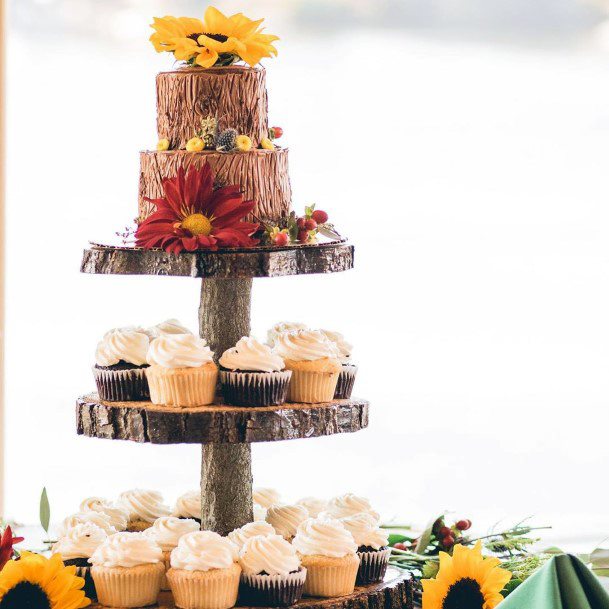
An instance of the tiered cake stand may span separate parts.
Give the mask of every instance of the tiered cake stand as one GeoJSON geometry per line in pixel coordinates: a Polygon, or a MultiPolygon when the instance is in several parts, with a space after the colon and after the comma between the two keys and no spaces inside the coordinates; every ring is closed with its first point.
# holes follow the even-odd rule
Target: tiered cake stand
{"type": "MultiPolygon", "coordinates": [[[[103,402],[95,393],[78,398],[76,412],[78,434],[92,437],[164,444],[194,443],[202,445],[201,491],[202,528],[225,534],[253,520],[251,443],[306,438],[359,431],[368,425],[368,402],[360,399],[338,400],[322,404],[286,404],[276,407],[248,408],[227,406],[218,401],[212,406],[185,409],[159,406],[146,402],[103,402]]],[[[242,337],[250,334],[251,291],[253,278],[345,271],[353,267],[353,245],[338,241],[319,245],[284,247],[259,247],[243,250],[170,254],[163,251],[96,246],[85,250],[81,270],[86,273],[105,274],[186,276],[203,278],[199,310],[199,332],[218,357],[242,337]]],[[[349,596],[331,599],[303,599],[297,606],[309,609],[399,609],[412,606],[412,589],[410,577],[390,567],[384,582],[359,588],[349,596]]],[[[174,607],[169,595],[159,600],[159,607],[174,607]]]]}

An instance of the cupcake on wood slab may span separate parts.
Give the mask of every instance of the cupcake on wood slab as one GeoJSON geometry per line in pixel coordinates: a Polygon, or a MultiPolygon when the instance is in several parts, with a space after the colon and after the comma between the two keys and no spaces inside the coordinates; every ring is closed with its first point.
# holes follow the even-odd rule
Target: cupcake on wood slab
{"type": "Polygon", "coordinates": [[[326,509],[324,515],[334,518],[343,518],[362,513],[366,513],[374,517],[378,523],[380,520],[380,515],[372,507],[369,500],[364,497],[358,496],[352,493],[347,493],[333,498],[329,501],[326,509]]]}
{"type": "Polygon", "coordinates": [[[60,524],[57,530],[57,535],[58,539],[67,535],[69,531],[79,525],[90,523],[100,528],[108,535],[115,534],[117,531],[112,524],[110,517],[107,515],[102,513],[90,511],[80,512],[67,516],[60,524]]]}
{"type": "MultiPolygon", "coordinates": [[[[200,526],[194,519],[182,519],[171,516],[165,516],[157,519],[143,534],[154,540],[160,547],[163,553],[163,560],[166,571],[170,568],[170,557],[171,553],[177,546],[180,538],[184,535],[199,530],[200,526]]],[[[169,585],[164,575],[161,587],[162,590],[169,590],[169,585]]]]}
{"type": "Polygon", "coordinates": [[[352,535],[339,520],[329,518],[319,517],[314,519],[310,518],[301,523],[292,544],[301,557],[303,567],[307,568],[307,576],[304,589],[304,596],[329,597],[337,597],[351,594],[354,590],[360,560],[357,554],[357,545],[352,535]]]}
{"type": "Polygon", "coordinates": [[[284,361],[280,356],[273,352],[271,348],[252,337],[242,337],[235,346],[225,351],[219,360],[220,368],[220,378],[225,404],[240,406],[266,406],[283,404],[287,397],[289,383],[292,373],[285,369],[284,361]]]}
{"type": "Polygon", "coordinates": [[[263,508],[267,509],[273,505],[281,503],[281,495],[277,490],[269,487],[257,487],[253,489],[253,502],[263,508]]]}
{"type": "Polygon", "coordinates": [[[177,606],[183,609],[229,609],[236,605],[241,568],[237,562],[238,556],[237,547],[228,539],[210,531],[198,531],[180,537],[178,545],[171,553],[171,567],[167,573],[167,578],[177,606]]]}
{"type": "Polygon", "coordinates": [[[99,497],[90,497],[83,500],[80,505],[80,512],[93,512],[102,514],[108,517],[113,528],[118,532],[122,532],[126,530],[129,522],[129,515],[126,509],[119,507],[109,500],[99,497]]]}
{"type": "Polygon", "coordinates": [[[279,322],[270,328],[267,333],[267,343],[273,348],[278,336],[286,332],[288,332],[308,329],[307,325],[299,322],[279,322]]]}
{"type": "Polygon", "coordinates": [[[279,534],[268,536],[256,536],[248,539],[239,552],[239,561],[242,569],[241,582],[241,595],[242,603],[246,605],[274,607],[287,607],[293,605],[299,601],[303,593],[307,572],[303,566],[295,548],[279,534]]]}
{"type": "Polygon", "coordinates": [[[118,533],[107,538],[95,551],[89,561],[92,565],[91,571],[100,604],[107,607],[128,608],[141,608],[156,603],[165,571],[162,550],[151,538],[137,533],[118,533]]]}
{"type": "Polygon", "coordinates": [[[358,548],[357,552],[360,559],[360,563],[356,584],[361,585],[366,585],[376,582],[382,581],[385,575],[392,550],[388,546],[388,533],[379,527],[378,519],[368,513],[360,513],[341,519],[341,521],[345,527],[353,536],[358,548]]]}
{"type": "Polygon", "coordinates": [[[119,506],[127,511],[129,519],[127,530],[131,532],[140,532],[149,528],[159,518],[170,515],[171,511],[167,505],[165,505],[163,497],[160,492],[141,489],[133,489],[120,494],[117,502],[119,506]]]}
{"type": "Polygon", "coordinates": [[[319,331],[313,330],[298,330],[278,335],[275,345],[275,351],[284,359],[286,368],[292,372],[288,395],[288,401],[299,403],[319,403],[328,402],[333,399],[342,366],[340,362],[338,349],[335,344],[319,331]]]}
{"type": "Polygon", "coordinates": [[[192,519],[200,524],[201,520],[202,507],[201,506],[201,490],[187,491],[177,499],[172,515],[178,518],[187,519],[192,519]]]}
{"type": "Polygon", "coordinates": [[[297,501],[296,503],[306,508],[310,517],[315,518],[319,516],[322,512],[326,510],[328,504],[327,500],[321,499],[314,497],[305,497],[297,501]]]}
{"type": "Polygon", "coordinates": [[[276,535],[277,533],[271,524],[265,521],[258,521],[249,523],[239,528],[234,530],[228,534],[228,537],[240,550],[247,540],[253,537],[276,535]]]}
{"type": "Polygon", "coordinates": [[[217,367],[213,360],[214,355],[207,345],[205,340],[190,334],[164,334],[153,340],[150,344],[147,355],[147,360],[150,365],[146,372],[150,389],[150,399],[155,404],[179,407],[193,407],[211,404],[214,400],[218,373],[217,367]]]}
{"type": "Polygon", "coordinates": [[[351,358],[351,353],[353,348],[351,344],[347,342],[341,333],[322,329],[321,332],[330,340],[335,343],[339,352],[339,357],[342,365],[342,369],[338,379],[336,390],[334,395],[334,399],[349,399],[351,396],[358,368],[353,362],[351,358]]]}
{"type": "Polygon", "coordinates": [[[84,589],[87,598],[97,600],[94,582],[90,572],[89,560],[98,547],[106,540],[107,534],[104,530],[91,522],[76,525],[76,526],[66,532],[65,536],[61,537],[54,545],[52,549],[52,554],[59,554],[66,566],[76,566],[76,575],[85,579],[84,589]]]}
{"type": "Polygon", "coordinates": [[[139,401],[149,399],[149,390],[145,370],[148,366],[146,358],[150,340],[148,335],[142,331],[130,329],[115,329],[105,334],[103,338],[98,344],[96,350],[93,371],[99,395],[102,400],[114,402],[119,401],[139,401]]]}
{"type": "Polygon", "coordinates": [[[266,516],[266,522],[272,525],[276,532],[290,542],[295,535],[299,525],[309,517],[309,513],[305,507],[301,505],[274,505],[268,508],[266,516]]]}

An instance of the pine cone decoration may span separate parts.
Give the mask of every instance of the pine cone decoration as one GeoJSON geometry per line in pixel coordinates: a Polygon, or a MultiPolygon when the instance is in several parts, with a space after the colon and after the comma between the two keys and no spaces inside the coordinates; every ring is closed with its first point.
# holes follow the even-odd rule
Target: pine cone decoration
{"type": "Polygon", "coordinates": [[[220,134],[216,140],[216,150],[221,151],[227,152],[235,149],[236,145],[236,140],[238,133],[236,129],[230,128],[225,130],[220,134]]]}
{"type": "Polygon", "coordinates": [[[209,116],[201,120],[201,129],[198,135],[203,141],[205,145],[205,148],[213,149],[215,147],[218,130],[218,126],[216,118],[209,116]]]}

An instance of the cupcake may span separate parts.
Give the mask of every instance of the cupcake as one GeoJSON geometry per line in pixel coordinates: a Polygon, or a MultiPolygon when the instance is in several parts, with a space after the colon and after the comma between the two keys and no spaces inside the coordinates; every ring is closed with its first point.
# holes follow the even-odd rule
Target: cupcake
{"type": "Polygon", "coordinates": [[[281,498],[280,493],[276,490],[272,488],[264,487],[258,487],[253,489],[253,502],[258,505],[266,509],[273,505],[281,503],[281,498]]]}
{"type": "Polygon", "coordinates": [[[240,528],[236,529],[228,534],[228,538],[236,545],[238,549],[241,549],[247,540],[253,537],[260,536],[268,536],[277,534],[272,525],[264,521],[259,521],[246,524],[240,528]]]}
{"type": "Polygon", "coordinates": [[[309,517],[316,518],[327,508],[328,502],[325,500],[313,497],[305,497],[295,502],[299,505],[301,505],[307,509],[309,517]]]}
{"type": "Polygon", "coordinates": [[[196,490],[194,491],[189,491],[179,497],[176,502],[172,515],[178,518],[192,519],[201,524],[201,518],[202,509],[201,504],[201,490],[196,490]]]}
{"type": "Polygon", "coordinates": [[[60,554],[65,566],[76,566],[76,575],[85,579],[84,591],[87,597],[97,601],[97,597],[93,580],[90,571],[89,559],[107,537],[106,532],[95,524],[88,522],[79,524],[67,531],[65,536],[61,537],[53,546],[52,554],[60,554]]]}
{"type": "MultiPolygon", "coordinates": [[[[165,516],[156,520],[151,527],[146,530],[144,534],[154,540],[160,547],[163,553],[163,561],[167,571],[170,567],[170,556],[172,551],[178,544],[180,538],[184,535],[199,530],[199,525],[195,520],[189,519],[182,519],[171,516],[165,516]]],[[[169,590],[169,586],[164,576],[161,586],[161,590],[169,590]]]]}
{"type": "Polygon", "coordinates": [[[225,351],[219,361],[220,367],[220,378],[225,404],[240,406],[266,406],[283,404],[287,397],[289,383],[292,373],[285,369],[284,361],[281,357],[273,352],[269,346],[261,343],[252,337],[243,337],[237,342],[236,346],[225,351]]]}
{"type": "Polygon", "coordinates": [[[58,539],[67,535],[70,530],[81,524],[91,523],[102,529],[107,535],[115,534],[117,531],[112,524],[109,515],[97,512],[90,511],[86,512],[80,512],[67,517],[62,521],[57,530],[57,535],[58,539]]]}
{"type": "Polygon", "coordinates": [[[164,503],[163,497],[159,492],[147,490],[136,489],[120,493],[117,504],[127,511],[129,519],[127,530],[134,532],[143,531],[150,527],[158,518],[170,515],[171,511],[164,503]]]}
{"type": "Polygon", "coordinates": [[[158,324],[151,329],[155,331],[157,336],[161,335],[182,334],[192,334],[191,330],[190,330],[183,325],[176,319],[172,318],[158,324]]]}
{"type": "Polygon", "coordinates": [[[283,536],[287,541],[291,541],[296,533],[298,526],[309,517],[309,513],[305,507],[301,505],[274,505],[268,508],[266,518],[266,522],[273,526],[278,535],[283,536]]]}
{"type": "Polygon", "coordinates": [[[305,583],[304,596],[333,597],[343,596],[353,593],[360,561],[356,552],[358,547],[351,534],[339,520],[320,517],[315,519],[309,518],[300,525],[292,544],[301,557],[303,567],[307,568],[307,577],[305,583]]]}
{"type": "Polygon", "coordinates": [[[134,608],[144,607],[156,603],[165,571],[161,548],[149,537],[136,533],[118,533],[109,537],[98,547],[89,560],[92,565],[91,571],[100,604],[107,607],[134,608]]]}
{"type": "Polygon", "coordinates": [[[321,332],[338,347],[339,357],[342,365],[342,369],[338,379],[337,386],[334,397],[334,399],[349,399],[351,396],[356,375],[358,368],[352,361],[351,357],[352,345],[346,341],[341,333],[321,329],[321,332]]]}
{"type": "Polygon", "coordinates": [[[274,348],[277,337],[281,334],[288,332],[309,329],[305,324],[297,322],[279,322],[269,329],[267,333],[267,344],[274,348]]]}
{"type": "Polygon", "coordinates": [[[306,569],[301,565],[301,561],[292,545],[279,535],[257,536],[248,539],[239,554],[239,562],[242,568],[241,583],[241,594],[242,604],[256,606],[287,607],[295,604],[302,596],[307,574],[306,569]]]}
{"type": "Polygon", "coordinates": [[[111,401],[141,401],[149,398],[149,390],[145,370],[148,366],[146,360],[146,356],[149,345],[149,338],[144,332],[128,329],[116,329],[107,333],[97,345],[95,356],[95,364],[93,371],[99,395],[102,400],[111,401]]]}
{"type": "Polygon", "coordinates": [[[129,517],[127,510],[115,505],[111,502],[105,499],[98,497],[91,497],[81,501],[80,508],[80,512],[94,512],[102,514],[106,516],[110,519],[110,523],[116,532],[122,532],[126,530],[128,525],[129,517]]]}
{"type": "Polygon", "coordinates": [[[376,582],[382,581],[385,575],[391,551],[388,545],[388,533],[380,528],[378,522],[375,517],[367,513],[360,513],[341,520],[346,529],[352,534],[358,547],[357,551],[360,561],[357,579],[357,584],[366,585],[376,582]]]}
{"type": "Polygon", "coordinates": [[[380,516],[378,512],[374,511],[368,499],[363,497],[358,496],[351,493],[350,493],[333,498],[329,501],[324,514],[334,518],[343,518],[362,513],[366,513],[374,517],[378,523],[380,516]]]}
{"type": "Polygon", "coordinates": [[[151,342],[146,359],[150,365],[146,372],[150,389],[151,401],[155,404],[183,407],[192,407],[210,404],[214,401],[218,370],[213,360],[213,353],[209,348],[205,340],[190,334],[163,334],[151,342]]]}
{"type": "Polygon", "coordinates": [[[302,403],[319,403],[328,402],[333,399],[339,375],[342,369],[337,348],[335,344],[324,336],[320,331],[302,330],[280,334],[276,340],[275,351],[284,358],[286,368],[292,371],[292,377],[289,388],[288,401],[302,403]]]}
{"type": "Polygon", "coordinates": [[[177,606],[183,609],[229,609],[235,606],[237,599],[241,569],[237,563],[238,553],[236,546],[229,540],[211,531],[198,531],[183,536],[171,554],[171,567],[167,573],[167,578],[177,606]]]}

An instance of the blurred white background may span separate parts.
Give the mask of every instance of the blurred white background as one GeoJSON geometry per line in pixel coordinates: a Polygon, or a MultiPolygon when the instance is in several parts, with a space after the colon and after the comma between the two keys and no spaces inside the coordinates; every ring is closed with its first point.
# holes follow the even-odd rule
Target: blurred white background
{"type": "MultiPolygon", "coordinates": [[[[271,123],[283,126],[290,156],[295,209],[315,201],[356,245],[356,270],[338,275],[256,280],[254,289],[253,332],[261,337],[276,320],[295,320],[342,331],[355,345],[360,371],[355,393],[372,401],[370,428],[360,434],[253,446],[255,484],[279,487],[287,499],[352,491],[369,496],[386,517],[421,524],[445,508],[473,519],[478,526],[534,515],[537,523],[556,526],[546,540],[590,549],[608,534],[607,499],[609,360],[609,180],[609,34],[603,4],[573,0],[376,0],[299,2],[217,2],[219,9],[267,18],[268,31],[281,35],[279,58],[267,62],[271,123]]],[[[75,510],[85,495],[113,496],[133,486],[159,488],[169,500],[199,484],[200,448],[196,446],[157,447],[76,437],[74,419],[74,398],[94,388],[90,369],[96,342],[109,327],[152,323],[175,316],[195,329],[200,283],[192,279],[80,275],[78,263],[88,239],[104,239],[130,222],[137,210],[138,150],[156,145],[154,73],[172,67],[171,57],[156,54],[147,41],[151,16],[168,14],[202,15],[205,3],[180,0],[13,0],[9,7],[7,401],[7,516],[36,523],[40,489],[48,486],[55,521],[75,510]]]]}

